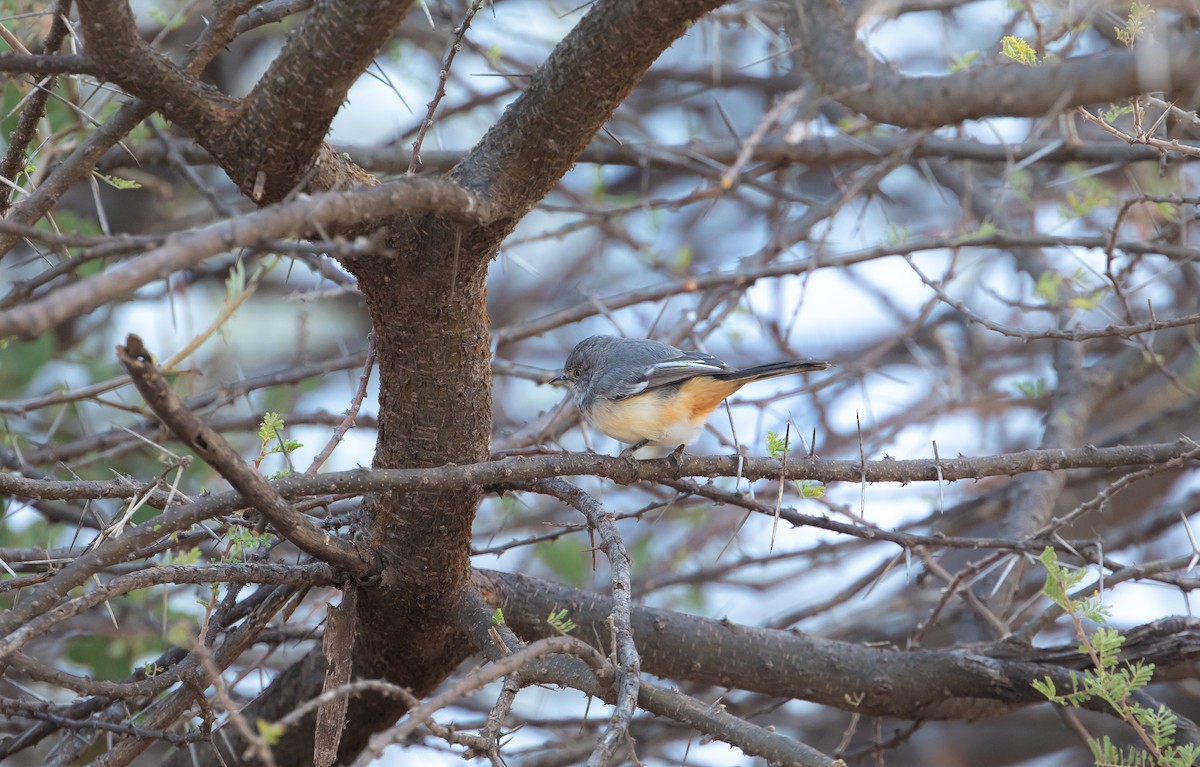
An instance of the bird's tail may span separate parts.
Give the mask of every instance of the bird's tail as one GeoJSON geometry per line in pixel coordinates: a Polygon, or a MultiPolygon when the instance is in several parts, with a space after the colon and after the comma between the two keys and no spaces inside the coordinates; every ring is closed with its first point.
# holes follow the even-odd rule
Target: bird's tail
{"type": "Polygon", "coordinates": [[[718,374],[711,377],[719,380],[738,381],[752,381],[797,373],[823,370],[829,368],[831,363],[825,361],[803,360],[791,360],[755,366],[718,374]]]}

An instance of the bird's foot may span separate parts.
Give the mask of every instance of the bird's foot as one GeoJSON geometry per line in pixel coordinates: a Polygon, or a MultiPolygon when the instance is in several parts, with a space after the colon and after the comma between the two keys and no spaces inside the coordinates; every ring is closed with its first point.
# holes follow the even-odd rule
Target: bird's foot
{"type": "Polygon", "coordinates": [[[644,439],[623,449],[618,456],[630,464],[630,466],[636,469],[638,460],[634,457],[634,453],[647,445],[650,440],[644,439]]]}

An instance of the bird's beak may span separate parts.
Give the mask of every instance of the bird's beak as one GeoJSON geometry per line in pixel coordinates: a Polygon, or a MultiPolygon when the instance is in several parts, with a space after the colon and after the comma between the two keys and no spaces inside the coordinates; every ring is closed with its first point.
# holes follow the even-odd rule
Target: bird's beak
{"type": "Polygon", "coordinates": [[[561,373],[547,382],[551,385],[560,386],[565,384],[567,380],[567,377],[565,373],[561,373]]]}

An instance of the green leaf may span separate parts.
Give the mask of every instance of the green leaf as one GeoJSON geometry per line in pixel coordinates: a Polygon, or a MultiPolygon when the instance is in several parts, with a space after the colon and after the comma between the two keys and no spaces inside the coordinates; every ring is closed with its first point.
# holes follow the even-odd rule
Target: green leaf
{"type": "Polygon", "coordinates": [[[285,725],[271,722],[260,717],[256,721],[256,729],[268,746],[273,746],[279,743],[286,729],[285,725]]]}
{"type": "Polygon", "coordinates": [[[1131,104],[1119,105],[1110,103],[1109,109],[1105,110],[1101,115],[1105,122],[1110,124],[1124,115],[1133,113],[1133,107],[1131,104]]]}
{"type": "Polygon", "coordinates": [[[1051,270],[1048,270],[1041,273],[1037,281],[1034,292],[1037,297],[1041,298],[1047,303],[1053,305],[1057,305],[1060,298],[1060,291],[1064,280],[1063,276],[1051,270]]]}
{"type": "Polygon", "coordinates": [[[1051,678],[1048,676],[1041,680],[1033,680],[1031,684],[1036,690],[1047,698],[1050,702],[1058,702],[1059,698],[1057,691],[1056,686],[1051,678]]]}
{"type": "Polygon", "coordinates": [[[1023,65],[1032,66],[1037,63],[1037,55],[1035,50],[1021,37],[1009,35],[1001,39],[1001,53],[1006,57],[1023,65]]]}
{"type": "Polygon", "coordinates": [[[148,12],[153,20],[165,29],[169,31],[173,31],[182,27],[187,20],[186,16],[182,14],[178,14],[173,18],[169,17],[161,10],[155,7],[151,7],[148,12]]]}
{"type": "Polygon", "coordinates": [[[1107,297],[1110,289],[1102,287],[1087,294],[1072,297],[1068,302],[1069,307],[1083,310],[1090,311],[1098,307],[1101,302],[1107,297]]]}
{"type": "Polygon", "coordinates": [[[1151,710],[1134,702],[1131,696],[1152,682],[1154,665],[1138,662],[1121,665],[1119,656],[1126,639],[1120,632],[1106,625],[1110,614],[1097,595],[1085,600],[1070,600],[1067,593],[1084,578],[1084,571],[1069,570],[1060,564],[1052,548],[1045,547],[1038,559],[1048,571],[1043,593],[1071,615],[1080,638],[1079,653],[1086,655],[1095,655],[1097,668],[1071,675],[1072,693],[1059,694],[1053,681],[1048,677],[1030,682],[1033,688],[1055,704],[1077,707],[1097,697],[1109,704],[1121,719],[1138,722],[1142,732],[1141,741],[1147,748],[1132,746],[1122,751],[1106,736],[1098,740],[1089,738],[1088,745],[1097,767],[1192,767],[1200,755],[1200,749],[1193,744],[1178,745],[1174,743],[1177,727],[1177,716],[1163,705],[1151,710]],[[1101,626],[1090,636],[1084,633],[1079,615],[1085,610],[1101,626]]]}
{"type": "Polygon", "coordinates": [[[982,57],[982,52],[978,50],[972,50],[960,55],[953,56],[949,65],[949,72],[953,73],[964,70],[968,68],[982,57]]]}
{"type": "Polygon", "coordinates": [[[766,445],[768,455],[773,458],[780,458],[788,452],[788,445],[785,437],[773,431],[768,431],[766,437],[766,445]]]}
{"type": "Polygon", "coordinates": [[[166,564],[176,566],[190,566],[198,563],[202,554],[198,547],[194,546],[184,551],[177,551],[173,550],[168,552],[166,564]]]}
{"type": "Polygon", "coordinates": [[[93,175],[105,182],[114,188],[120,190],[139,189],[143,187],[140,183],[133,180],[107,175],[93,171],[93,175]]]}
{"type": "Polygon", "coordinates": [[[685,244],[676,249],[673,266],[677,273],[687,273],[692,267],[694,260],[694,250],[690,244],[685,244]]]}
{"type": "Polygon", "coordinates": [[[1066,203],[1059,206],[1058,213],[1064,220],[1073,220],[1085,217],[1097,209],[1111,205],[1113,196],[1112,188],[1096,178],[1084,177],[1075,182],[1074,188],[1066,193],[1066,203]]]}
{"type": "Polygon", "coordinates": [[[975,240],[990,238],[996,234],[998,230],[994,222],[989,219],[984,219],[975,231],[966,233],[960,236],[953,241],[953,245],[960,245],[975,240]]]}
{"type": "Polygon", "coordinates": [[[256,532],[251,529],[243,527],[235,527],[229,532],[230,546],[228,560],[240,559],[244,561],[248,555],[257,550],[269,547],[274,541],[273,534],[265,532],[256,532]]]}
{"type": "Polygon", "coordinates": [[[57,358],[56,344],[52,334],[46,333],[26,343],[14,338],[5,339],[5,343],[0,349],[3,353],[0,357],[0,390],[18,391],[32,380],[44,366],[57,358]]]}
{"type": "Polygon", "coordinates": [[[537,557],[557,576],[566,583],[573,586],[582,586],[587,578],[588,566],[588,559],[574,542],[564,541],[545,541],[536,545],[534,550],[537,557]]]}
{"type": "Polygon", "coordinates": [[[800,495],[805,498],[824,498],[826,488],[821,482],[805,480],[800,483],[800,495]]]}
{"type": "Polygon", "coordinates": [[[891,246],[896,246],[903,245],[908,239],[910,233],[908,227],[898,227],[894,224],[889,224],[885,232],[885,243],[891,246]]]}
{"type": "Polygon", "coordinates": [[[564,608],[556,612],[552,610],[547,619],[547,623],[562,634],[565,635],[574,630],[577,626],[568,616],[568,611],[564,608]]]}
{"type": "Polygon", "coordinates": [[[244,263],[239,259],[233,265],[226,280],[226,293],[227,299],[231,300],[236,298],[244,292],[246,287],[246,277],[244,263]]]}
{"type": "Polygon", "coordinates": [[[265,443],[273,442],[278,438],[284,427],[285,423],[282,417],[276,412],[271,411],[264,414],[258,433],[260,440],[265,443]]]}
{"type": "Polygon", "coordinates": [[[1044,396],[1048,393],[1048,388],[1045,379],[1040,378],[1033,381],[1025,381],[1015,382],[1014,387],[1018,393],[1027,399],[1038,399],[1044,396]]]}
{"type": "Polygon", "coordinates": [[[1128,47],[1132,49],[1140,36],[1145,32],[1145,21],[1154,16],[1155,10],[1150,6],[1140,2],[1132,2],[1124,27],[1114,27],[1116,37],[1128,47]]]}

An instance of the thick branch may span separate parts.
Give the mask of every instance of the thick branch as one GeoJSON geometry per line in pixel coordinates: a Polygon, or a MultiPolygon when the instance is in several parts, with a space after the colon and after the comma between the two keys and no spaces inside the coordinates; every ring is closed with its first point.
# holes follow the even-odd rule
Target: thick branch
{"type": "MultiPolygon", "coordinates": [[[[906,652],[820,638],[799,632],[757,628],[651,608],[634,608],[633,626],[645,671],[661,676],[812,701],[869,715],[892,716],[907,719],[967,719],[1006,713],[1012,706],[1046,701],[1030,682],[1048,675],[1070,689],[1069,671],[1056,663],[1064,662],[1077,669],[1087,660],[1081,655],[1065,659],[1060,651],[1000,644],[971,650],[925,650],[906,652]]],[[[584,637],[603,635],[604,620],[614,607],[610,598],[516,574],[476,571],[488,603],[502,608],[507,622],[524,635],[537,637],[552,631],[543,618],[550,609],[566,609],[584,637]]],[[[1169,624],[1176,641],[1148,646],[1168,649],[1147,659],[1174,667],[1200,661],[1200,628],[1192,621],[1185,625],[1169,624]]],[[[1099,711],[1108,705],[1096,700],[1099,711]]]]}
{"type": "MultiPolygon", "coordinates": [[[[641,681],[637,704],[646,711],[681,722],[698,731],[738,747],[749,756],[762,756],[772,762],[803,767],[834,767],[833,760],[809,746],[726,712],[723,706],[706,704],[677,690],[670,690],[641,681]]],[[[507,625],[495,626],[491,619],[492,612],[476,589],[472,587],[463,594],[456,612],[456,619],[471,635],[486,657],[494,661],[520,650],[522,642],[507,625]]],[[[540,666],[523,669],[521,684],[536,683],[566,685],[611,703],[615,703],[615,688],[599,678],[593,669],[577,658],[549,657],[540,666]]],[[[477,572],[476,579],[482,581],[487,577],[477,572]]]]}
{"type": "MultiPolygon", "coordinates": [[[[200,135],[201,142],[219,157],[223,166],[240,189],[258,201],[271,202],[281,199],[297,185],[316,160],[322,170],[337,166],[352,176],[351,168],[337,164],[337,156],[323,142],[330,125],[350,89],[406,15],[413,0],[370,0],[348,3],[337,0],[318,0],[300,26],[289,35],[286,45],[241,104],[238,122],[227,134],[200,135]]],[[[320,190],[337,188],[339,181],[331,179],[315,182],[310,188],[320,190]]]]}
{"type": "Polygon", "coordinates": [[[657,57],[697,19],[722,3],[718,0],[664,0],[658,3],[641,0],[603,0],[595,4],[532,77],[525,92],[503,115],[451,176],[468,188],[484,193],[504,205],[507,213],[503,234],[555,185],[657,57]]]}

